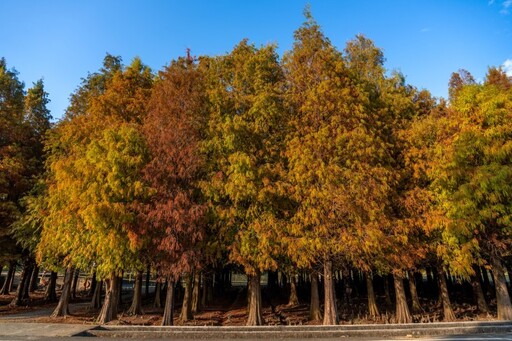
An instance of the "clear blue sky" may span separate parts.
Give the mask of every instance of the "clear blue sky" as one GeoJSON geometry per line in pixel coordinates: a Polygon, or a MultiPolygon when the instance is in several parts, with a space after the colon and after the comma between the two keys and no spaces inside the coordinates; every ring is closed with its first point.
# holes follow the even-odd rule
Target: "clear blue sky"
{"type": "Polygon", "coordinates": [[[512,59],[512,0],[439,0],[435,1],[397,0],[252,0],[212,0],[206,1],[176,0],[85,0],[0,0],[0,57],[5,57],[9,66],[17,69],[21,80],[28,86],[42,77],[50,94],[52,115],[57,118],[61,117],[68,104],[69,95],[77,88],[82,77],[99,69],[106,52],[121,56],[126,64],[137,55],[155,71],[190,48],[194,55],[216,55],[226,53],[244,37],[256,44],[277,43],[281,54],[292,47],[294,30],[303,22],[302,10],[309,1],[313,15],[333,43],[340,49],[359,32],[366,35],[384,50],[388,70],[398,69],[405,74],[409,83],[421,88],[429,89],[434,95],[446,97],[450,73],[464,67],[479,80],[483,79],[488,66],[498,66],[512,59]]]}

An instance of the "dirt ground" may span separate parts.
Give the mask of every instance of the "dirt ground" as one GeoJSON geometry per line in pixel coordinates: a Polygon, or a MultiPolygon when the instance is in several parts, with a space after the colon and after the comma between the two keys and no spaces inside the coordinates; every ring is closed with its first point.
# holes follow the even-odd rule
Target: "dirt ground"
{"type": "MultiPolygon", "coordinates": [[[[71,301],[70,309],[71,315],[66,317],[58,318],[49,317],[57,303],[44,303],[42,290],[31,293],[31,300],[23,306],[13,307],[8,304],[14,299],[14,294],[8,295],[0,295],[0,319],[16,320],[25,322],[94,324],[99,311],[91,309],[88,304],[89,298],[83,293],[78,294],[77,299],[71,301]]],[[[245,325],[247,317],[247,311],[245,305],[245,293],[240,289],[233,289],[196,314],[192,320],[185,322],[179,321],[180,304],[176,304],[174,321],[176,325],[219,326],[236,326],[245,325]]],[[[285,298],[275,299],[272,305],[264,303],[263,308],[264,319],[267,325],[310,325],[321,324],[321,321],[308,321],[309,305],[303,304],[291,307],[286,305],[285,298]]],[[[385,324],[394,322],[394,317],[391,309],[381,311],[381,317],[377,319],[369,319],[366,313],[366,303],[355,300],[349,303],[345,303],[338,306],[341,324],[357,324],[370,323],[385,324]]],[[[130,298],[128,294],[123,299],[118,319],[110,324],[126,325],[160,325],[162,318],[163,308],[153,308],[153,302],[151,297],[143,301],[143,315],[129,316],[123,313],[130,306],[130,298]]],[[[414,315],[415,322],[421,322],[425,323],[442,321],[442,311],[440,306],[433,301],[423,300],[424,311],[414,315]]],[[[471,305],[453,303],[454,311],[459,321],[467,321],[476,320],[487,321],[495,319],[492,315],[479,315],[476,311],[476,307],[471,305]]]]}

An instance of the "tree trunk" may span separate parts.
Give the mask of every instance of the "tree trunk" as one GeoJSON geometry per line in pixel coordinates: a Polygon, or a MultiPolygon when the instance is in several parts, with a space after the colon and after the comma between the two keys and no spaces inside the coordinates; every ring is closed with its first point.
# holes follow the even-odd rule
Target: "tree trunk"
{"type": "Polygon", "coordinates": [[[174,294],[175,284],[173,279],[169,277],[167,280],[167,291],[165,304],[162,322],[162,326],[172,326],[173,324],[174,302],[174,294]]]}
{"type": "Polygon", "coordinates": [[[9,268],[6,279],[0,291],[0,295],[8,295],[10,291],[14,276],[16,267],[16,262],[11,262],[9,266],[9,268]]]}
{"type": "Polygon", "coordinates": [[[201,286],[201,272],[197,270],[194,274],[194,279],[192,297],[192,305],[191,310],[193,315],[199,311],[200,311],[200,296],[201,290],[200,292],[201,286]]]}
{"type": "Polygon", "coordinates": [[[510,298],[506,284],[505,274],[505,269],[498,255],[493,254],[491,257],[492,272],[493,272],[496,291],[497,307],[497,314],[499,320],[512,320],[512,306],[510,298]]]}
{"type": "Polygon", "coordinates": [[[412,323],[412,317],[407,304],[405,292],[403,282],[403,278],[395,274],[394,277],[394,284],[396,300],[396,323],[412,323]]]}
{"type": "Polygon", "coordinates": [[[442,302],[443,310],[443,321],[448,322],[455,321],[456,319],[455,315],[452,309],[449,295],[445,272],[440,264],[437,268],[438,279],[438,283],[440,295],[439,295],[442,302]]]}
{"type": "Polygon", "coordinates": [[[57,276],[57,272],[52,271],[46,288],[45,293],[44,300],[47,302],[56,302],[57,300],[56,287],[57,276]]]}
{"type": "Polygon", "coordinates": [[[22,303],[24,298],[25,292],[25,288],[29,285],[29,281],[31,272],[31,267],[30,262],[26,261],[23,267],[23,268],[22,272],[20,276],[20,280],[16,291],[16,295],[12,302],[9,304],[12,306],[20,306],[22,303]]]}
{"type": "Polygon", "coordinates": [[[96,290],[97,282],[98,282],[96,276],[96,272],[94,271],[92,275],[90,289],[89,287],[89,291],[87,295],[88,296],[93,296],[96,290]]]}
{"type": "Polygon", "coordinates": [[[332,261],[328,260],[324,262],[324,310],[323,325],[337,325],[339,321],[337,311],[335,290],[334,285],[334,281],[332,267],[332,261]]]}
{"type": "Polygon", "coordinates": [[[392,303],[390,291],[389,276],[390,275],[384,275],[383,277],[384,287],[384,291],[386,306],[388,310],[392,308],[393,304],[392,303]]]}
{"type": "Polygon", "coordinates": [[[73,275],[71,287],[71,299],[75,300],[76,298],[76,292],[77,284],[79,276],[80,271],[79,269],[75,269],[75,271],[73,275]]]}
{"type": "Polygon", "coordinates": [[[481,273],[483,281],[483,288],[484,292],[488,294],[489,296],[493,297],[493,290],[491,290],[491,286],[488,272],[486,268],[485,267],[481,267],[481,273]]]}
{"type": "Polygon", "coordinates": [[[32,272],[30,280],[29,290],[30,292],[34,292],[37,288],[39,283],[39,277],[38,279],[39,273],[39,266],[35,265],[32,272]]]}
{"type": "Polygon", "coordinates": [[[471,277],[471,284],[473,289],[473,293],[475,297],[477,305],[477,308],[480,313],[488,314],[489,310],[485,297],[481,283],[481,276],[480,267],[478,266],[473,266],[474,272],[475,270],[475,275],[471,277]]]}
{"type": "Polygon", "coordinates": [[[191,308],[192,292],[191,294],[192,288],[192,274],[186,274],[184,284],[185,287],[181,312],[180,317],[179,317],[182,322],[188,321],[192,319],[193,317],[191,308]]]}
{"type": "Polygon", "coordinates": [[[32,261],[31,259],[30,263],[26,278],[23,284],[23,290],[22,299],[26,301],[29,301],[30,299],[30,295],[29,297],[30,291],[30,287],[33,270],[35,266],[35,261],[32,261]]]}
{"type": "Polygon", "coordinates": [[[69,315],[69,302],[71,290],[71,286],[72,278],[74,270],[71,266],[65,271],[64,282],[62,289],[61,296],[58,304],[50,317],[58,317],[65,316],[69,315]]]}
{"type": "Polygon", "coordinates": [[[124,272],[123,270],[120,277],[118,277],[118,297],[117,306],[120,307],[123,303],[122,293],[123,289],[124,272]]]}
{"type": "Polygon", "coordinates": [[[136,275],[134,288],[133,291],[133,297],[131,306],[127,312],[128,315],[139,315],[143,314],[142,307],[142,303],[141,299],[142,293],[142,279],[143,275],[142,271],[138,271],[136,275]]]}
{"type": "Polygon", "coordinates": [[[151,273],[150,271],[151,269],[149,263],[147,266],[147,269],[145,281],[145,297],[147,298],[149,295],[149,291],[150,277],[151,273]]]}
{"type": "Polygon", "coordinates": [[[254,275],[248,275],[249,303],[248,301],[249,309],[248,319],[246,326],[257,326],[262,325],[265,323],[263,319],[262,310],[262,303],[260,281],[260,275],[259,271],[254,275]]]}
{"type": "Polygon", "coordinates": [[[376,301],[376,298],[373,285],[372,277],[371,273],[366,272],[368,273],[365,274],[367,290],[368,302],[368,308],[369,316],[373,318],[377,317],[381,316],[380,315],[376,301]]]}
{"type": "Polygon", "coordinates": [[[416,284],[415,276],[414,276],[413,272],[409,271],[408,275],[409,285],[410,292],[412,300],[412,310],[414,313],[418,313],[422,311],[421,305],[419,299],[416,284]]]}
{"type": "Polygon", "coordinates": [[[320,321],[322,318],[322,316],[320,308],[320,302],[318,282],[318,276],[315,272],[311,272],[311,298],[309,315],[309,319],[312,321],[320,321]]]}
{"type": "Polygon", "coordinates": [[[288,302],[288,306],[290,306],[290,307],[299,305],[298,295],[297,294],[297,283],[296,276],[295,274],[291,274],[289,275],[290,285],[290,293],[288,302]]]}
{"type": "Polygon", "coordinates": [[[155,293],[154,304],[154,308],[160,308],[162,307],[162,303],[161,294],[162,284],[160,280],[157,280],[156,284],[155,285],[155,293]]]}
{"type": "Polygon", "coordinates": [[[98,323],[103,324],[117,319],[118,304],[119,294],[119,277],[112,273],[109,279],[105,280],[106,286],[106,292],[104,302],[100,314],[98,318],[98,323]]]}
{"type": "Polygon", "coordinates": [[[101,308],[101,296],[103,284],[103,281],[97,281],[94,293],[93,292],[92,298],[90,304],[90,308],[93,309],[97,309],[101,308]]]}

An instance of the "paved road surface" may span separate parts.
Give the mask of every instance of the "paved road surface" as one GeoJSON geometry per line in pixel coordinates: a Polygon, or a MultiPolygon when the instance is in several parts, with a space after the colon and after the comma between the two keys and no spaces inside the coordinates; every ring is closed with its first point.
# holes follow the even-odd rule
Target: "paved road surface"
{"type": "MultiPolygon", "coordinates": [[[[341,340],[352,341],[397,341],[410,340],[433,341],[476,341],[480,340],[489,341],[512,341],[512,334],[503,334],[483,335],[478,335],[450,336],[436,337],[414,338],[397,338],[393,339],[385,338],[344,338],[341,340]]],[[[0,341],[21,341],[30,340],[59,341],[90,341],[95,340],[88,337],[32,337],[14,336],[10,337],[4,336],[0,336],[0,341]]],[[[136,339],[130,339],[116,338],[110,340],[117,341],[133,341],[136,339]]],[[[239,339],[245,341],[260,341],[263,339],[239,339]]],[[[294,340],[301,341],[313,341],[310,339],[289,339],[290,341],[294,340]]],[[[144,341],[162,341],[161,337],[160,339],[144,339],[144,341]]],[[[335,339],[315,339],[315,341],[332,341],[335,339]]],[[[226,339],[207,339],[210,341],[225,341],[226,339]]],[[[191,339],[182,340],[178,339],[173,339],[173,341],[191,341],[191,339]]],[[[236,339],[228,339],[229,340],[236,341],[236,339]]]]}

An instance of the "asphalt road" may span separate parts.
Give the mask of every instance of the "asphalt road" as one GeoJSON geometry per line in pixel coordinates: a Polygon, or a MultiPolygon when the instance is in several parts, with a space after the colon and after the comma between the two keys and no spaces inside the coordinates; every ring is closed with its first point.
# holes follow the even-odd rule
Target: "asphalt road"
{"type": "MultiPolygon", "coordinates": [[[[389,339],[390,338],[343,338],[343,340],[350,341],[399,341],[415,339],[425,341],[476,341],[480,340],[493,341],[512,341],[512,333],[505,334],[499,334],[485,335],[479,334],[471,335],[451,336],[427,337],[413,338],[409,337],[389,339]]],[[[6,337],[0,336],[0,341],[15,341],[36,340],[53,341],[51,340],[60,341],[90,341],[98,338],[91,339],[90,337],[42,337],[40,338],[32,336],[18,337],[6,337]]],[[[136,339],[130,338],[116,338],[112,341],[133,341],[136,339]]],[[[228,339],[233,341],[237,340],[250,341],[260,341],[263,339],[228,339]]],[[[335,339],[326,338],[328,339],[314,339],[317,341],[331,341],[335,339]]],[[[311,341],[311,339],[289,339],[290,341],[294,340],[299,341],[311,341]]],[[[143,339],[146,341],[160,341],[164,340],[160,338],[158,339],[143,339]]],[[[194,339],[173,339],[173,341],[190,341],[194,339]]],[[[225,341],[226,339],[205,339],[209,341],[225,341]]],[[[199,340],[206,340],[204,339],[196,339],[199,340]]]]}

